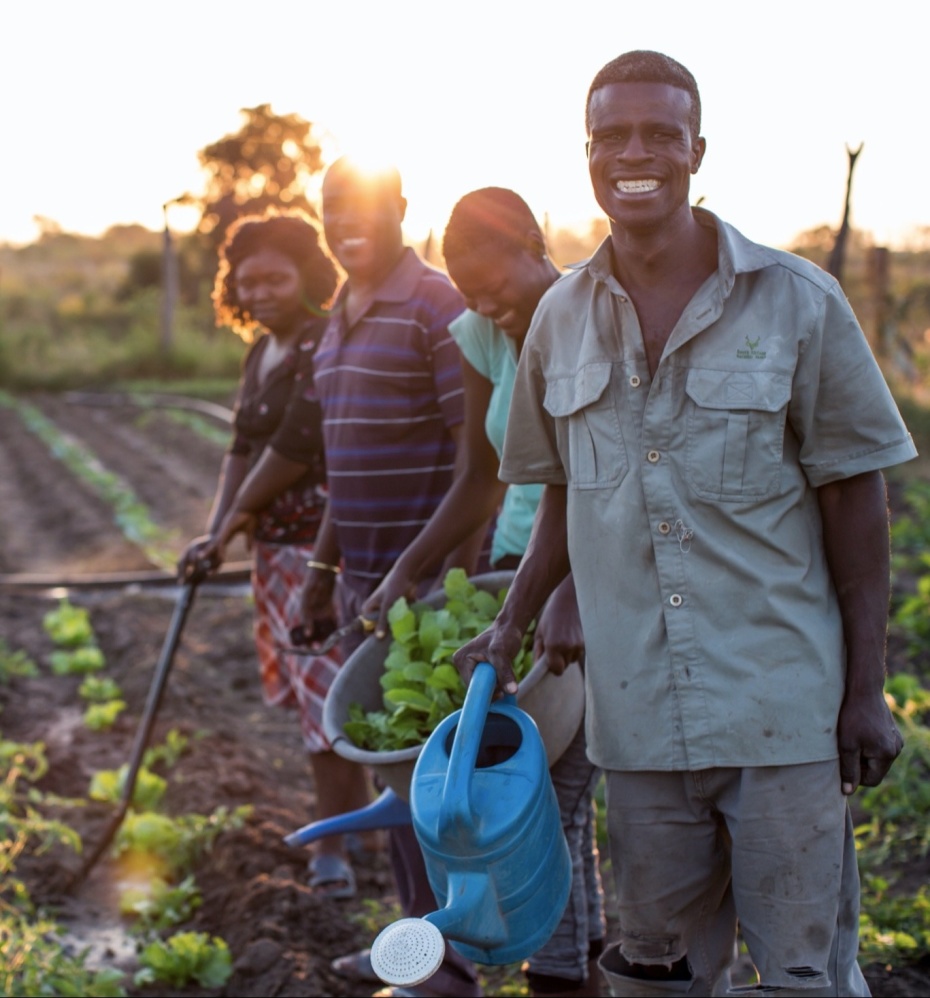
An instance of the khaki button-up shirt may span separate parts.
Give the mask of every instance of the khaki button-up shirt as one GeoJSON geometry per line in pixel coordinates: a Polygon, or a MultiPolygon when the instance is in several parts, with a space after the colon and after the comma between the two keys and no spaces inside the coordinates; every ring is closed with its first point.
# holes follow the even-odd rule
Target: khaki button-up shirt
{"type": "Polygon", "coordinates": [[[695,294],[670,336],[654,377],[650,376],[636,311],[612,273],[609,242],[605,242],[587,264],[560,279],[542,299],[521,355],[501,467],[504,482],[567,484],[568,543],[585,634],[589,755],[600,767],[633,770],[793,764],[837,757],[836,726],[844,685],[844,643],[838,604],[826,562],[816,488],[826,483],[909,460],[917,453],[866,340],[838,284],[819,268],[793,255],[754,244],[707,212],[697,211],[699,222],[718,228],[718,269],[695,294]]]}

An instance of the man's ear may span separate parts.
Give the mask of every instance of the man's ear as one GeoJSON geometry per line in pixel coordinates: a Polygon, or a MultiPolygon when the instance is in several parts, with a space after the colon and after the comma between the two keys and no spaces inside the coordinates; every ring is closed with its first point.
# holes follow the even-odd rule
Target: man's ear
{"type": "Polygon", "coordinates": [[[706,149],[706,139],[700,136],[694,144],[692,152],[693,159],[691,173],[696,174],[700,168],[706,149]]]}
{"type": "Polygon", "coordinates": [[[399,212],[399,219],[402,223],[406,215],[407,203],[407,199],[401,196],[398,200],[399,212]]]}
{"type": "Polygon", "coordinates": [[[526,235],[526,246],[531,254],[544,258],[548,255],[544,238],[540,232],[534,227],[527,230],[526,235]]]}

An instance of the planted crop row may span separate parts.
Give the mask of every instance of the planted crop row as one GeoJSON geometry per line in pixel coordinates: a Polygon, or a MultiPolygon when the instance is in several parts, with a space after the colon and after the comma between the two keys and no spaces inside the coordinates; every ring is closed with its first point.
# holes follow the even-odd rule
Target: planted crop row
{"type": "MultiPolygon", "coordinates": [[[[112,854],[126,858],[130,869],[149,871],[124,889],[119,906],[139,936],[139,969],[132,980],[136,986],[158,982],[180,987],[193,980],[205,988],[220,988],[232,974],[232,960],[224,940],[194,932],[178,932],[163,939],[161,933],[191,919],[201,900],[192,870],[222,831],[241,826],[250,809],[216,809],[211,815],[191,814],[172,817],[157,811],[168,783],[154,768],[171,769],[187,748],[187,739],[172,729],[163,744],[150,748],[143,758],[128,813],[116,836],[112,854]]],[[[0,955],[16,957],[0,960],[0,994],[124,996],[122,971],[87,967],[84,955],[67,955],[56,923],[34,907],[25,884],[16,877],[16,863],[23,854],[43,852],[57,844],[80,852],[81,837],[64,821],[46,815],[86,804],[85,799],[67,801],[41,792],[33,785],[49,771],[43,744],[18,744],[0,737],[0,939],[0,955]]],[[[55,675],[86,674],[78,692],[89,703],[84,724],[98,731],[109,727],[124,705],[114,680],[95,674],[106,665],[86,610],[63,600],[43,617],[43,628],[56,646],[48,659],[55,675]]],[[[128,766],[115,771],[97,771],[89,782],[88,798],[120,803],[128,766]]],[[[39,674],[38,666],[23,653],[0,644],[0,683],[39,674]]]]}
{"type": "Polygon", "coordinates": [[[151,563],[166,571],[173,571],[176,560],[176,537],[154,522],[147,507],[121,477],[106,468],[88,448],[60,429],[37,408],[0,390],[0,404],[16,412],[26,427],[46,445],[51,454],[62,462],[72,474],[87,484],[113,508],[115,521],[127,539],[139,547],[151,563]]]}

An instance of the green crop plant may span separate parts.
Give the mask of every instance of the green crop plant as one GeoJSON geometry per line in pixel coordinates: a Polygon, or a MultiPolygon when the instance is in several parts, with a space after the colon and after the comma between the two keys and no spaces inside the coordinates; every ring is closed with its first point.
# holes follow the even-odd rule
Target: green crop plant
{"type": "MultiPolygon", "coordinates": [[[[151,811],[159,806],[167,787],[167,780],[153,771],[158,764],[168,770],[175,765],[188,744],[188,739],[175,729],[170,729],[163,743],[149,748],[144,754],[136,779],[131,806],[139,811],[151,811]]],[[[125,764],[116,770],[99,770],[92,776],[88,792],[90,799],[117,804],[121,799],[129,766],[125,764]]]]}
{"type": "Polygon", "coordinates": [[[0,636],[0,685],[5,685],[14,677],[32,677],[38,675],[38,669],[35,662],[31,660],[23,650],[12,650],[4,639],[0,636]]]}
{"type": "Polygon", "coordinates": [[[173,877],[183,877],[192,870],[200,858],[211,849],[216,837],[224,831],[241,828],[251,811],[249,804],[230,811],[227,807],[218,807],[210,815],[192,814],[173,817],[150,811],[130,812],[119,829],[114,846],[117,856],[130,852],[152,856],[163,864],[163,868],[173,877]]]}
{"type": "Polygon", "coordinates": [[[232,962],[226,943],[219,937],[210,937],[207,933],[185,932],[173,935],[166,940],[155,940],[144,947],[140,954],[142,969],[135,974],[134,983],[139,986],[158,982],[180,987],[194,980],[204,988],[221,988],[232,974],[232,962]]]}
{"type": "Polygon", "coordinates": [[[43,617],[43,628],[57,647],[75,648],[94,643],[94,635],[89,613],[85,608],[73,605],[65,598],[60,600],[55,608],[46,612],[43,617]]]}
{"type": "Polygon", "coordinates": [[[157,765],[161,765],[166,769],[172,768],[178,761],[187,748],[189,739],[176,729],[170,729],[167,733],[163,743],[150,747],[143,756],[143,765],[151,770],[157,765]]]}
{"type": "Polygon", "coordinates": [[[88,730],[101,731],[109,730],[115,722],[118,716],[126,707],[125,701],[118,699],[97,703],[93,703],[86,709],[82,719],[88,730]]]}
{"type": "Polygon", "coordinates": [[[59,808],[76,804],[37,790],[35,785],[47,772],[48,764],[42,743],[26,744],[0,738],[0,903],[0,994],[23,996],[67,996],[94,995],[108,998],[125,994],[121,986],[122,973],[114,970],[90,970],[85,965],[86,954],[68,954],[63,948],[56,923],[34,907],[24,883],[16,875],[16,862],[28,849],[37,856],[59,843],[78,852],[81,846],[79,834],[62,821],[48,818],[41,813],[45,806],[59,808]]]}
{"type": "Polygon", "coordinates": [[[121,895],[119,904],[121,913],[136,920],[136,927],[141,933],[157,932],[189,920],[203,901],[193,876],[189,875],[176,884],[171,884],[159,877],[154,877],[146,888],[135,887],[125,890],[121,895]]]}
{"type": "Polygon", "coordinates": [[[14,870],[17,859],[29,845],[38,855],[57,843],[62,843],[76,850],[80,848],[80,839],[76,832],[60,821],[44,817],[40,809],[44,804],[59,805],[71,803],[37,791],[32,785],[39,781],[49,771],[43,743],[19,743],[0,737],[0,876],[10,876],[14,870]]]}
{"type": "MultiPolygon", "coordinates": [[[[442,719],[464,704],[465,685],[452,663],[452,656],[462,645],[485,630],[498,614],[506,593],[504,589],[496,595],[476,588],[461,568],[448,571],[443,584],[447,602],[437,610],[424,603],[409,604],[403,596],[389,609],[388,616],[392,637],[380,683],[383,690],[384,711],[367,711],[358,703],[350,704],[349,719],[344,726],[345,733],[354,743],[367,750],[382,751],[401,749],[422,743],[442,719]]],[[[532,666],[532,637],[528,634],[513,667],[518,680],[522,679],[532,666]]]]}
{"type": "Polygon", "coordinates": [[[62,946],[57,923],[16,906],[0,903],[0,953],[4,957],[0,964],[0,995],[15,996],[95,996],[99,998],[123,998],[126,993],[122,986],[123,972],[111,968],[91,969],[86,966],[86,952],[75,955],[68,954],[62,946]]]}
{"type": "Polygon", "coordinates": [[[930,713],[930,692],[923,688],[915,677],[901,673],[886,680],[886,698],[904,738],[904,747],[886,777],[877,787],[865,788],[858,795],[857,802],[867,817],[856,829],[860,865],[869,870],[889,861],[902,862],[926,856],[930,850],[930,731],[925,722],[930,713]]]}
{"type": "Polygon", "coordinates": [[[49,663],[55,675],[84,674],[98,671],[106,665],[102,652],[95,642],[95,637],[88,611],[84,608],[72,605],[67,599],[62,599],[54,609],[47,612],[43,618],[43,627],[57,648],[49,654],[49,663]]]}
{"type": "Polygon", "coordinates": [[[64,648],[55,650],[49,654],[48,660],[54,675],[81,675],[102,670],[106,666],[105,658],[100,648],[95,645],[86,645],[75,648],[64,648]]]}
{"type": "Polygon", "coordinates": [[[860,918],[860,957],[864,963],[875,962],[900,964],[918,962],[930,955],[930,889],[926,886],[920,887],[914,896],[895,895],[889,892],[890,882],[875,875],[865,875],[863,879],[863,908],[860,918]]]}
{"type": "MultiPolygon", "coordinates": [[[[93,800],[115,803],[120,802],[128,773],[128,765],[124,764],[117,770],[99,770],[92,775],[87,795],[93,800]]],[[[164,778],[152,772],[143,764],[138,770],[131,803],[133,807],[144,810],[148,810],[158,806],[165,792],[167,784],[164,778]]]]}
{"type": "Polygon", "coordinates": [[[105,703],[109,701],[121,699],[121,691],[119,686],[112,678],[90,675],[81,683],[78,692],[80,697],[92,703],[105,703]]]}

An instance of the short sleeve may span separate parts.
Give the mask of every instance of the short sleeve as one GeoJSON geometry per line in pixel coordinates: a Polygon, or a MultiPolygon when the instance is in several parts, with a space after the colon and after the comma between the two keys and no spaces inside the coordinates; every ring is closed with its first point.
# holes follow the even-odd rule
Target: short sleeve
{"type": "Polygon", "coordinates": [[[914,458],[917,452],[882,373],[862,330],[839,286],[834,284],[824,296],[822,308],[806,341],[802,344],[789,405],[789,421],[800,442],[800,462],[810,483],[816,487],[843,478],[892,466],[914,458]]]}
{"type": "Polygon", "coordinates": [[[449,330],[466,360],[477,372],[492,381],[493,359],[490,354],[490,348],[495,339],[496,327],[492,320],[472,310],[466,310],[450,324],[449,330]]]}
{"type": "Polygon", "coordinates": [[[513,484],[566,484],[567,478],[558,448],[554,420],[546,411],[543,404],[546,387],[542,363],[545,345],[533,332],[539,316],[538,311],[519,358],[505,437],[499,476],[502,481],[513,484]]]}
{"type": "Polygon", "coordinates": [[[421,283],[420,310],[420,320],[425,337],[432,370],[436,398],[446,426],[451,428],[464,422],[464,393],[460,352],[450,332],[449,326],[464,310],[464,299],[445,276],[438,273],[430,273],[421,283]]]}

